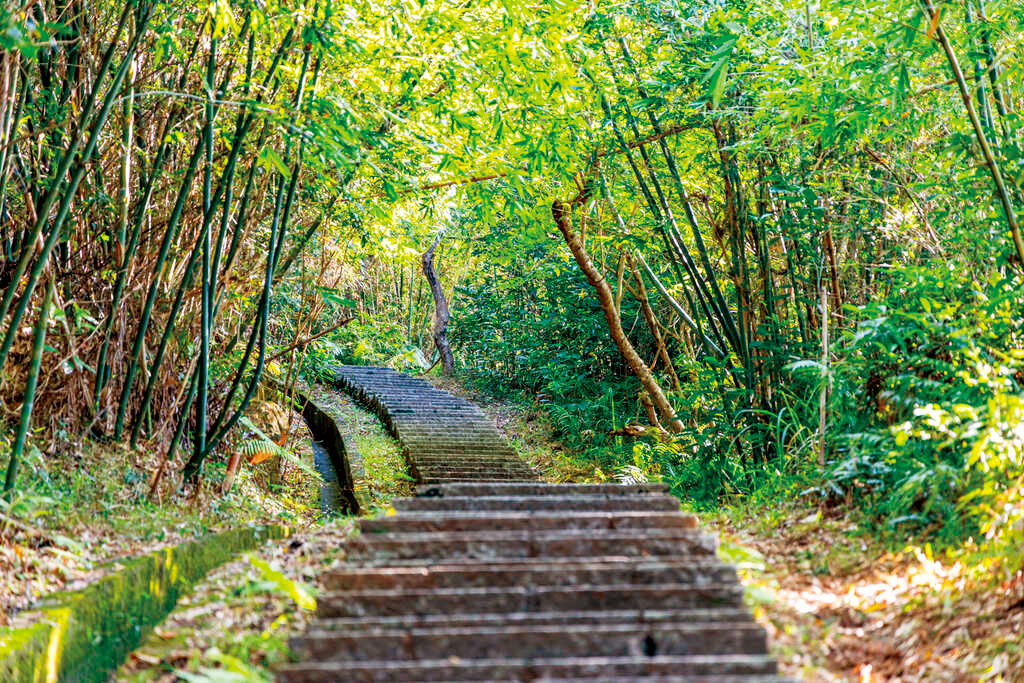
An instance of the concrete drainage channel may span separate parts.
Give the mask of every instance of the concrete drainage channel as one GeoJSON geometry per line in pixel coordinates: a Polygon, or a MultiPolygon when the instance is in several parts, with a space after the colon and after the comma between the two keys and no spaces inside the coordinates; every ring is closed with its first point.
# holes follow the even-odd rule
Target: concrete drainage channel
{"type": "Polygon", "coordinates": [[[324,479],[321,491],[321,509],[324,514],[344,513],[356,515],[368,510],[370,501],[358,493],[355,484],[356,479],[364,476],[361,460],[356,452],[354,443],[325,407],[321,406],[313,397],[312,392],[296,386],[292,391],[294,403],[301,412],[313,438],[314,466],[324,479]]]}
{"type": "Polygon", "coordinates": [[[405,445],[412,468],[423,483],[416,497],[394,500],[395,515],[360,522],[361,534],[347,543],[349,564],[324,577],[330,591],[319,600],[317,617],[305,635],[291,643],[305,661],[280,670],[278,679],[286,683],[321,681],[645,680],[776,681],[776,663],[768,654],[766,635],[742,605],[743,591],[733,568],[716,559],[717,539],[698,530],[696,517],[679,513],[679,503],[664,486],[554,485],[540,484],[477,408],[412,378],[379,368],[343,367],[338,372],[340,385],[372,408],[405,445]]]}

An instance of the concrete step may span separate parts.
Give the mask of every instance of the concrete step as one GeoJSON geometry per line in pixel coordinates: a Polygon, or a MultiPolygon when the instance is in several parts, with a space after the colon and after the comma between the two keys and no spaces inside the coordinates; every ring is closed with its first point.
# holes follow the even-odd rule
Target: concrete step
{"type": "Polygon", "coordinates": [[[549,510],[554,511],[624,511],[629,510],[678,511],[680,506],[678,499],[665,495],[632,495],[588,494],[560,495],[543,495],[467,497],[423,496],[412,498],[395,498],[392,503],[395,509],[413,511],[443,510],[454,511],[494,510],[523,511],[549,510]]]}
{"type": "Polygon", "coordinates": [[[438,471],[433,471],[429,472],[420,472],[416,483],[429,484],[444,481],[477,481],[486,480],[507,481],[511,480],[528,481],[536,480],[536,475],[530,473],[492,472],[485,474],[478,473],[474,475],[456,472],[438,471]]]}
{"type": "Polygon", "coordinates": [[[638,628],[637,624],[602,623],[544,626],[448,627],[370,630],[350,633],[314,629],[290,641],[290,648],[304,657],[320,660],[406,660],[451,658],[482,659],[502,651],[526,658],[604,656],[615,657],[669,655],[697,655],[741,653],[752,654],[767,654],[766,633],[750,619],[748,622],[664,623],[638,628]]]}
{"type": "Polygon", "coordinates": [[[526,466],[525,462],[521,460],[511,451],[504,453],[497,451],[468,451],[426,452],[418,450],[409,449],[405,451],[411,456],[426,463],[437,465],[457,463],[466,467],[484,467],[492,465],[509,465],[526,466]]]}
{"type": "Polygon", "coordinates": [[[567,512],[542,511],[538,512],[448,512],[404,513],[396,516],[359,520],[359,527],[365,533],[407,533],[479,531],[572,530],[608,530],[669,528],[694,530],[698,528],[697,516],[668,512],[628,511],[619,513],[603,512],[567,512]]]}
{"type": "Polygon", "coordinates": [[[500,453],[506,456],[518,459],[518,455],[506,442],[494,441],[489,442],[484,440],[463,442],[452,441],[442,438],[429,441],[402,441],[403,445],[407,450],[426,454],[433,453],[443,454],[456,453],[473,453],[485,456],[492,454],[500,453]]]}
{"type": "Polygon", "coordinates": [[[474,470],[467,472],[459,470],[430,469],[426,470],[417,470],[420,474],[418,483],[429,483],[439,481],[443,479],[459,479],[463,481],[485,481],[490,478],[499,481],[507,481],[511,479],[517,479],[521,481],[534,481],[538,476],[531,472],[517,472],[504,470],[498,471],[484,471],[474,470]]]}
{"type": "Polygon", "coordinates": [[[424,462],[414,457],[409,458],[421,474],[452,478],[471,478],[478,475],[481,480],[492,478],[506,479],[506,475],[525,476],[529,478],[533,477],[532,471],[524,465],[518,465],[514,463],[495,463],[490,465],[480,466],[465,465],[460,462],[456,462],[445,464],[424,462]]]}
{"type": "Polygon", "coordinates": [[[498,458],[512,460],[520,460],[518,454],[507,444],[498,443],[488,444],[462,444],[439,441],[431,443],[410,444],[403,442],[405,450],[421,454],[427,457],[447,457],[464,455],[474,458],[498,458]]]}
{"type": "MultiPolygon", "coordinates": [[[[481,483],[478,479],[462,477],[436,477],[427,481],[423,481],[418,485],[425,486],[442,486],[457,483],[481,483]]],[[[520,479],[512,479],[506,477],[503,479],[495,478],[482,482],[483,483],[488,483],[493,481],[497,483],[528,483],[520,479]]],[[[533,481],[537,479],[536,475],[529,480],[533,481]]]]}
{"type": "Polygon", "coordinates": [[[590,610],[601,612],[628,609],[646,609],[669,610],[721,607],[738,607],[742,606],[743,588],[737,581],[697,588],[670,584],[638,585],[604,585],[464,588],[395,590],[341,591],[326,593],[319,598],[317,616],[321,618],[398,616],[405,615],[573,611],[590,610]]]}
{"type": "Polygon", "coordinates": [[[481,419],[483,415],[480,411],[457,406],[439,406],[407,405],[403,403],[390,402],[384,401],[387,405],[388,410],[394,420],[407,419],[413,423],[448,422],[454,422],[471,418],[481,419]]]}
{"type": "Polygon", "coordinates": [[[529,484],[517,483],[504,485],[500,484],[484,483],[479,484],[471,483],[447,484],[443,486],[421,487],[417,488],[417,495],[434,497],[439,496],[489,496],[584,495],[591,494],[631,496],[645,494],[667,494],[669,485],[662,483],[654,483],[633,485],[611,484],[551,484],[538,482],[529,484]]]}
{"type": "Polygon", "coordinates": [[[481,464],[475,464],[470,460],[453,459],[446,462],[437,460],[423,460],[410,453],[409,459],[422,471],[430,471],[436,474],[451,473],[444,476],[458,476],[462,478],[471,477],[475,474],[497,474],[508,473],[533,475],[532,470],[524,463],[513,461],[500,461],[481,464]]]}
{"type": "Polygon", "coordinates": [[[427,461],[439,462],[463,462],[467,465],[488,465],[494,463],[513,463],[526,464],[510,449],[460,448],[428,449],[411,449],[406,449],[409,454],[427,461]]]}
{"type": "MultiPolygon", "coordinates": [[[[418,434],[425,438],[443,434],[452,434],[447,424],[454,423],[459,427],[460,431],[454,434],[462,436],[491,436],[503,434],[492,424],[478,419],[465,419],[451,420],[443,424],[438,424],[438,420],[419,420],[407,417],[402,420],[405,424],[414,425],[420,424],[423,428],[418,434]]],[[[410,434],[413,438],[418,435],[410,434]]]]}
{"type": "Polygon", "coordinates": [[[441,445],[461,448],[472,447],[486,448],[499,447],[512,449],[509,444],[500,434],[480,434],[465,440],[452,439],[446,430],[438,430],[433,433],[427,434],[418,429],[410,431],[398,426],[402,444],[407,448],[437,447],[441,445]]]}
{"type": "MultiPolygon", "coordinates": [[[[422,479],[419,484],[425,486],[443,485],[459,483],[477,483],[481,481],[479,478],[467,477],[431,477],[422,479]]],[[[507,483],[521,483],[536,480],[536,475],[532,475],[527,478],[518,478],[506,476],[504,477],[494,477],[486,481],[491,481],[507,483]]]]}
{"type": "Polygon", "coordinates": [[[531,562],[442,564],[430,566],[366,568],[347,567],[335,570],[324,577],[325,586],[331,590],[375,590],[480,587],[671,584],[694,586],[718,585],[735,581],[735,569],[713,558],[658,561],[644,560],[629,562],[594,562],[588,558],[574,562],[550,562],[543,559],[531,562]]]}
{"type": "Polygon", "coordinates": [[[463,447],[474,446],[485,448],[495,446],[509,448],[508,441],[495,434],[483,434],[476,436],[462,436],[444,433],[425,435],[421,434],[403,441],[404,446],[411,448],[415,447],[448,446],[463,447]]]}
{"type": "Polygon", "coordinates": [[[445,454],[431,453],[425,453],[415,450],[408,450],[409,455],[422,464],[433,466],[458,464],[467,467],[508,466],[526,467],[526,463],[513,454],[505,455],[494,453],[449,453],[445,454]]]}
{"type": "Polygon", "coordinates": [[[481,463],[474,462],[471,457],[453,457],[447,460],[441,459],[422,459],[413,454],[409,454],[409,459],[415,463],[420,470],[432,470],[440,472],[459,472],[462,477],[472,476],[473,472],[486,473],[493,473],[510,472],[528,474],[532,474],[532,470],[523,462],[511,460],[500,460],[481,463]]]}
{"type": "MultiPolygon", "coordinates": [[[[480,481],[480,477],[465,478],[467,477],[439,477],[431,476],[429,477],[419,477],[415,482],[419,484],[428,484],[450,482],[480,481]]],[[[521,476],[506,475],[491,477],[487,480],[502,481],[530,481],[535,480],[536,476],[521,476]]]]}
{"type": "Polygon", "coordinates": [[[353,663],[333,662],[290,665],[281,669],[278,675],[280,683],[323,683],[342,680],[355,682],[442,681],[521,681],[586,680],[626,681],[637,678],[682,681],[690,683],[765,683],[778,680],[775,676],[777,669],[773,658],[762,655],[700,655],[694,656],[614,657],[567,657],[536,659],[532,660],[518,657],[455,661],[448,659],[402,662],[382,661],[353,663]]]}
{"type": "Polygon", "coordinates": [[[481,435],[493,436],[501,433],[496,430],[492,431],[493,427],[482,423],[486,418],[479,416],[467,416],[453,415],[445,417],[440,416],[429,419],[425,417],[410,417],[399,415],[391,418],[392,423],[406,436],[442,434],[465,429],[474,429],[481,435]]]}
{"type": "Polygon", "coordinates": [[[610,623],[632,623],[640,627],[651,624],[680,623],[741,622],[750,620],[750,612],[742,608],[722,608],[665,610],[569,611],[520,613],[437,614],[350,618],[320,619],[315,622],[316,628],[326,631],[354,631],[370,629],[445,627],[453,628],[475,626],[495,627],[507,625],[517,626],[610,623]]]}
{"type": "Polygon", "coordinates": [[[686,552],[695,556],[713,556],[717,549],[717,538],[711,535],[683,529],[649,529],[640,534],[632,530],[620,531],[519,531],[385,534],[360,535],[345,543],[347,558],[357,560],[389,561],[453,559],[476,559],[566,557],[581,557],[605,555],[618,555],[638,557],[677,557],[686,552]]]}
{"type": "Polygon", "coordinates": [[[535,480],[535,475],[524,473],[496,472],[489,473],[485,475],[477,474],[473,476],[456,472],[431,472],[421,473],[417,479],[417,483],[434,483],[442,481],[475,481],[486,480],[507,481],[511,480],[530,481],[535,480]]]}
{"type": "Polygon", "coordinates": [[[482,460],[500,460],[518,462],[523,462],[516,452],[507,445],[498,444],[490,445],[463,445],[442,443],[434,444],[405,445],[405,450],[429,459],[457,458],[461,457],[475,461],[482,460]]]}

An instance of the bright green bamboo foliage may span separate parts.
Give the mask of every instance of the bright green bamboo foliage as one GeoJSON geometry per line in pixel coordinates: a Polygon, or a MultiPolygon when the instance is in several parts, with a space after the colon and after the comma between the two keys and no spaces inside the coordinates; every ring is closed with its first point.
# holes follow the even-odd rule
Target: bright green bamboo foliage
{"type": "Polygon", "coordinates": [[[930,0],[920,0],[927,16],[934,22],[936,39],[942,48],[953,75],[953,79],[958,88],[970,123],[982,153],[982,157],[991,174],[998,198],[1000,202],[1016,253],[1019,268],[1024,268],[1024,244],[1012,200],[999,163],[993,151],[985,131],[985,127],[972,100],[969,88],[953,46],[942,26],[940,19],[940,12],[930,0]]]}
{"type": "Polygon", "coordinates": [[[51,279],[47,289],[35,324],[31,358],[20,417],[5,477],[3,495],[8,498],[16,483],[17,472],[31,426],[32,415],[47,331],[55,289],[55,280],[51,279]]]}
{"type": "MultiPolygon", "coordinates": [[[[647,114],[653,131],[659,137],[658,144],[676,188],[679,199],[691,229],[691,234],[703,267],[706,281],[710,284],[714,296],[715,308],[718,315],[722,317],[723,327],[728,330],[731,338],[737,338],[738,334],[735,322],[719,286],[716,272],[712,265],[690,197],[686,190],[674,157],[664,136],[665,132],[654,109],[650,96],[641,84],[639,71],[626,42],[621,36],[616,39],[628,69],[632,73],[637,91],[643,103],[643,108],[647,114]]],[[[677,241],[682,244],[682,236],[676,235],[677,241]]]]}

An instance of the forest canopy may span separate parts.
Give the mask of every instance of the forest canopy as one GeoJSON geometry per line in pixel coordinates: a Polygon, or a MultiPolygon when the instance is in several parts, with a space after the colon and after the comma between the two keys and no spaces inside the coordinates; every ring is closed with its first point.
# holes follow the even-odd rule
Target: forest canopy
{"type": "Polygon", "coordinates": [[[450,334],[457,370],[498,392],[523,392],[542,406],[587,469],[666,481],[680,497],[705,505],[766,489],[858,505],[880,530],[917,533],[949,543],[986,539],[1006,572],[1019,569],[1024,498],[1024,347],[1021,340],[1024,196],[1022,6],[1013,2],[705,2],[341,2],[85,3],[45,0],[4,7],[0,72],[0,397],[5,407],[4,492],[14,495],[26,456],[66,459],[83,440],[125,442],[154,451],[153,476],[173,463],[174,484],[199,480],[205,463],[220,462],[263,379],[314,378],[337,363],[387,364],[421,373],[433,364],[436,296],[420,272],[428,249],[451,317],[450,334]]]}

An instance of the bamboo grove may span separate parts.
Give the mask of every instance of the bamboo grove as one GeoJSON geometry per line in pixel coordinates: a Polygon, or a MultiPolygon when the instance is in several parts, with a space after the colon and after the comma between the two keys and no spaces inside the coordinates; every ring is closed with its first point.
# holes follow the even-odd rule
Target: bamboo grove
{"type": "Polygon", "coordinates": [[[4,334],[0,358],[10,393],[23,382],[22,410],[4,489],[11,490],[33,413],[44,407],[52,429],[88,429],[94,438],[139,441],[168,431],[172,458],[188,425],[194,431],[186,472],[191,476],[237,421],[252,396],[266,356],[270,291],[280,269],[286,236],[296,221],[297,192],[308,135],[303,135],[323,62],[312,24],[275,27],[252,11],[213,6],[209,12],[180,13],[181,7],[143,2],[109,7],[94,16],[78,5],[28,6],[24,25],[34,32],[3,56],[4,220],[4,334]],[[211,359],[229,353],[234,346],[245,348],[226,381],[214,382],[211,359]],[[47,312],[53,304],[62,312],[57,329],[47,332],[47,312]],[[24,348],[22,327],[35,317],[32,349],[24,348]],[[62,387],[53,386],[54,371],[65,376],[62,387]],[[42,348],[52,351],[44,368],[42,348]]]}
{"type": "Polygon", "coordinates": [[[859,496],[881,517],[969,534],[992,521],[986,507],[1021,500],[1019,439],[1006,431],[1020,411],[1020,300],[1022,183],[1020,9],[1005,3],[739,3],[626,2],[614,4],[321,1],[292,6],[220,1],[198,8],[150,2],[91,7],[42,1],[8,13],[0,87],[0,192],[3,246],[0,369],[13,434],[7,491],[32,430],[162,447],[161,472],[184,449],[183,477],[192,481],[240,420],[271,358],[325,362],[391,359],[433,352],[425,332],[433,293],[448,291],[456,361],[469,373],[533,392],[581,443],[622,434],[624,414],[646,423],[648,439],[617,453],[669,478],[680,495],[714,499],[795,475],[826,495],[859,496]],[[418,272],[425,253],[442,274],[428,289],[418,272]],[[960,501],[985,481],[985,495],[960,501]]]}

